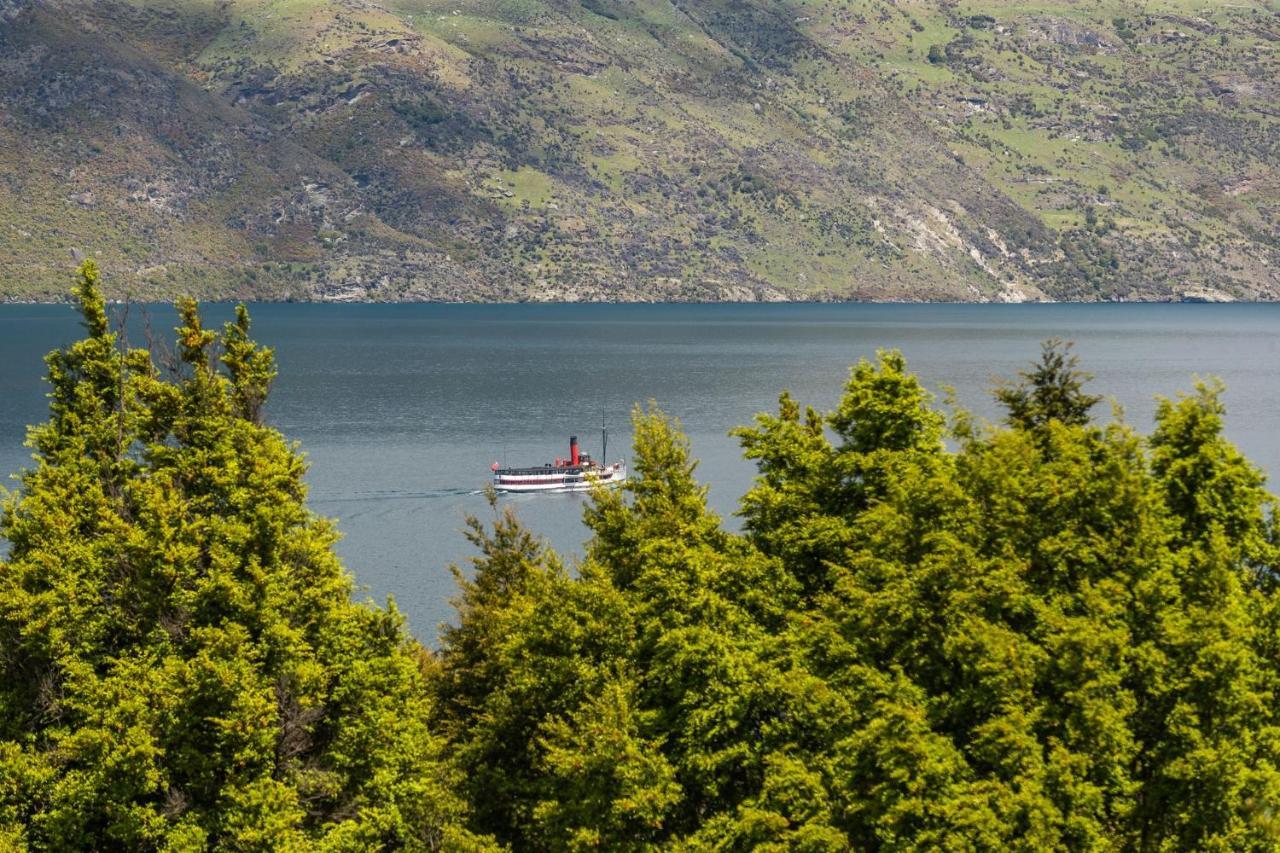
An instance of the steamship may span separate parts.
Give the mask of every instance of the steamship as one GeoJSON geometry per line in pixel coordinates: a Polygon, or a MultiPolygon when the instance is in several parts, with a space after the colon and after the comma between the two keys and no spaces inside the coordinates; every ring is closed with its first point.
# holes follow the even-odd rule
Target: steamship
{"type": "MultiPolygon", "coordinates": [[[[569,438],[569,456],[537,467],[511,468],[500,467],[496,460],[491,467],[493,488],[498,491],[509,492],[555,492],[587,490],[597,484],[613,486],[620,484],[628,478],[625,462],[619,461],[611,464],[593,459],[590,455],[581,453],[576,435],[569,438]]],[[[602,428],[602,458],[607,452],[607,429],[602,428]]]]}

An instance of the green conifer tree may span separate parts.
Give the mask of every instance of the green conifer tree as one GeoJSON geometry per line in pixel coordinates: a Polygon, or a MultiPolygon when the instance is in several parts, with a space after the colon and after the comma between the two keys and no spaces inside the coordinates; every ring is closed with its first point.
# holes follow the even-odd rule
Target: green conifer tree
{"type": "MultiPolygon", "coordinates": [[[[456,572],[462,594],[457,598],[458,624],[444,627],[435,687],[438,697],[437,724],[448,736],[463,776],[461,789],[472,805],[474,827],[520,849],[563,847],[592,825],[601,827],[600,838],[624,844],[629,828],[640,832],[634,839],[649,837],[655,830],[642,819],[633,824],[603,794],[593,802],[600,810],[593,824],[588,807],[562,802],[564,785],[587,785],[586,777],[572,777],[570,764],[556,759],[577,742],[605,747],[617,742],[622,751],[613,758],[633,755],[630,712],[610,718],[605,707],[595,706],[630,657],[634,636],[633,616],[609,580],[585,565],[574,579],[556,558],[507,511],[499,512],[490,528],[471,518],[469,537],[479,550],[470,579],[456,572]],[[627,723],[608,737],[575,732],[574,720],[627,723]],[[602,830],[612,820],[610,833],[602,830]]],[[[616,781],[650,779],[643,767],[633,776],[622,770],[616,781]]],[[[597,782],[611,757],[583,758],[595,762],[597,782]]],[[[667,785],[661,767],[654,767],[657,788],[667,785]]],[[[617,791],[618,797],[632,797],[636,792],[617,791]]],[[[652,802],[665,802],[659,790],[652,802]]]]}
{"type": "Polygon", "coordinates": [[[1275,849],[1280,843],[1280,619],[1276,511],[1261,474],[1224,439],[1220,387],[1204,383],[1188,398],[1161,401],[1149,441],[1123,423],[1091,423],[1092,396],[1067,344],[1047,342],[1038,365],[996,393],[1009,414],[1002,428],[959,416],[952,431],[898,353],[855,365],[836,410],[825,417],[783,395],[777,412],[736,433],[760,474],[742,506],[746,535],[729,532],[708,506],[685,436],[657,407],[634,413],[636,477],[622,491],[597,490],[584,516],[592,534],[585,560],[572,572],[507,512],[470,530],[479,552],[436,656],[410,641],[397,614],[350,603],[351,583],[333,556],[334,529],[306,510],[302,458],[262,421],[275,361],[253,341],[244,309],[218,334],[203,327],[194,302],[181,302],[177,370],[171,377],[113,335],[92,264],[84,266],[78,291],[87,337],[48,358],[51,420],[30,432],[36,459],[0,519],[11,552],[0,568],[0,846],[16,849],[417,849],[483,847],[488,835],[516,849],[1275,849]]]}
{"type": "Polygon", "coordinates": [[[1084,384],[1092,377],[1078,369],[1078,357],[1071,352],[1072,344],[1056,337],[1043,342],[1041,359],[1030,371],[1022,372],[1020,383],[1002,385],[996,392],[997,399],[1007,407],[1009,424],[1024,429],[1034,429],[1054,420],[1071,427],[1088,423],[1091,410],[1102,398],[1087,394],[1083,391],[1084,384]]]}
{"type": "Polygon", "coordinates": [[[824,418],[783,394],[778,412],[737,433],[761,474],[742,504],[748,535],[729,534],[709,510],[683,435],[658,411],[635,413],[637,479],[622,493],[598,492],[585,515],[594,535],[579,580],[567,577],[506,518],[486,540],[476,580],[464,584],[463,621],[444,657],[446,696],[456,696],[449,672],[471,647],[484,664],[459,666],[480,699],[450,727],[476,780],[468,799],[503,803],[503,840],[528,848],[679,846],[694,849],[1274,849],[1277,842],[1277,624],[1274,511],[1259,474],[1221,437],[1221,410],[1212,389],[1162,407],[1149,444],[1123,423],[1095,426],[1088,415],[1095,402],[1065,345],[1052,343],[1016,392],[997,392],[1009,409],[1008,427],[981,427],[962,415],[945,449],[942,417],[896,353],[855,367],[837,411],[824,418]],[[611,625],[627,639],[605,644],[611,625]],[[544,569],[511,571],[531,559],[544,569]]]}
{"type": "Polygon", "coordinates": [[[0,831],[12,847],[38,849],[432,849],[481,845],[463,829],[455,777],[428,722],[431,709],[425,653],[406,635],[399,613],[350,603],[351,582],[333,554],[334,529],[306,509],[302,457],[260,418],[274,366],[270,353],[250,341],[248,315],[242,308],[220,338],[226,373],[217,366],[218,335],[202,326],[193,301],[180,303],[180,377],[164,378],[146,351],[127,348],[110,328],[95,266],[81,267],[78,294],[87,337],[48,357],[52,419],[30,431],[36,460],[5,507],[0,529],[11,545],[0,576],[0,831]]]}
{"type": "Polygon", "coordinates": [[[1275,712],[1276,666],[1267,621],[1275,606],[1272,576],[1277,562],[1271,526],[1275,500],[1264,490],[1264,477],[1223,436],[1222,385],[1216,382],[1199,382],[1192,396],[1158,402],[1156,429],[1150,440],[1154,493],[1166,506],[1170,519],[1170,561],[1164,603],[1143,614],[1143,664],[1134,680],[1148,697],[1135,723],[1145,746],[1139,770],[1144,790],[1133,820],[1137,843],[1151,847],[1156,839],[1185,848],[1274,849],[1280,842],[1280,829],[1272,816],[1280,797],[1280,723],[1275,712]]]}
{"type": "Polygon", "coordinates": [[[946,462],[942,445],[944,418],[931,408],[931,397],[907,368],[900,352],[879,352],[875,365],[863,359],[853,368],[838,408],[824,419],[809,407],[802,422],[798,405],[784,392],[777,417],[759,415],[755,427],[735,430],[749,458],[757,461],[760,474],[753,489],[744,497],[742,513],[753,543],[766,553],[779,557],[810,596],[831,588],[836,579],[832,573],[858,545],[857,521],[862,513],[904,485],[921,484],[915,495],[926,515],[932,489],[926,485],[946,462]],[[833,446],[824,436],[824,421],[841,441],[833,446]]]}

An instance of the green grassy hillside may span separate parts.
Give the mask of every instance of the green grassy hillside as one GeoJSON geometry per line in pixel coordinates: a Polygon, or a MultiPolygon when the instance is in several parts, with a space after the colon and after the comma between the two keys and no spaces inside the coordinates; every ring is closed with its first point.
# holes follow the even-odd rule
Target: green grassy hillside
{"type": "Polygon", "coordinates": [[[157,298],[195,287],[200,294],[339,299],[1061,299],[1274,298],[1280,294],[1280,14],[1275,3],[955,2],[948,0],[324,0],[147,0],[0,2],[0,295],[11,298],[59,296],[73,256],[93,254],[110,270],[113,293],[157,298]]]}

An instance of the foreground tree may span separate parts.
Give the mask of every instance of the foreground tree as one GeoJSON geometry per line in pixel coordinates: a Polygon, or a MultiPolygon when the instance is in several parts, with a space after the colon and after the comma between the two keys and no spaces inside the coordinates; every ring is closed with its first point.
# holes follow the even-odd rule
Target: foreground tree
{"type": "Polygon", "coordinates": [[[634,501],[609,491],[597,494],[587,518],[594,535],[585,561],[574,578],[507,513],[500,514],[490,530],[476,524],[475,539],[481,550],[472,579],[463,581],[459,625],[445,631],[441,653],[441,725],[456,745],[479,828],[520,849],[606,848],[632,849],[684,839],[699,845],[753,836],[738,822],[772,768],[788,770],[769,753],[813,718],[799,715],[809,682],[791,671],[771,637],[780,631],[797,590],[776,562],[753,550],[743,538],[727,532],[706,505],[706,489],[696,483],[687,443],[664,414],[656,410],[635,412],[634,501]]]}
{"type": "Polygon", "coordinates": [[[275,364],[251,339],[244,310],[219,335],[203,327],[194,303],[181,303],[176,362],[166,372],[112,335],[92,265],[79,283],[86,339],[50,356],[51,420],[30,432],[36,459],[0,520],[11,553],[0,567],[0,847],[7,849],[415,849],[483,847],[490,836],[514,849],[1003,849],[1272,850],[1280,846],[1280,612],[1276,512],[1261,473],[1225,440],[1219,386],[1160,403],[1152,436],[1090,417],[1096,403],[1065,344],[1047,344],[1039,364],[996,392],[1006,409],[1004,426],[982,425],[963,412],[947,420],[897,352],[855,365],[837,409],[824,416],[783,394],[778,411],[737,432],[760,477],[742,502],[743,533],[729,532],[709,507],[685,436],[657,407],[634,411],[635,477],[622,492],[598,491],[585,513],[592,536],[580,565],[568,567],[495,502],[493,523],[472,522],[473,572],[459,575],[458,618],[432,656],[407,637],[398,614],[350,603],[351,583],[333,556],[334,529],[305,509],[300,456],[260,419],[275,364]]]}
{"type": "Polygon", "coordinates": [[[743,502],[745,535],[729,533],[708,509],[683,435],[657,410],[635,414],[635,478],[623,493],[599,492],[585,515],[594,535],[577,579],[505,514],[490,534],[476,528],[484,554],[464,591],[461,627],[446,633],[442,663],[448,733],[459,747],[477,817],[496,802],[504,820],[474,824],[519,848],[678,846],[699,849],[1274,849],[1280,842],[1280,738],[1275,703],[1279,684],[1274,510],[1259,473],[1224,440],[1216,388],[1159,407],[1155,434],[1146,441],[1124,423],[1094,424],[1089,415],[1096,403],[1066,346],[1051,341],[1037,366],[997,392],[1008,413],[1005,427],[983,426],[961,412],[951,429],[897,352],[855,366],[837,409],[824,417],[783,394],[778,411],[737,432],[761,474],[743,502]],[[456,703],[462,677],[468,704],[456,703]]]}
{"type": "Polygon", "coordinates": [[[351,582],[333,554],[335,531],[305,508],[304,464],[297,451],[259,419],[274,369],[271,352],[252,343],[244,308],[219,336],[203,327],[193,301],[179,304],[178,361],[166,375],[145,350],[129,349],[111,332],[93,264],[81,267],[78,295],[87,337],[48,357],[52,419],[29,434],[37,460],[5,507],[0,529],[11,545],[0,574],[0,831],[6,847],[42,849],[432,849],[476,844],[460,827],[462,805],[452,792],[457,782],[429,725],[428,658],[406,634],[398,612],[350,603],[351,582]]]}

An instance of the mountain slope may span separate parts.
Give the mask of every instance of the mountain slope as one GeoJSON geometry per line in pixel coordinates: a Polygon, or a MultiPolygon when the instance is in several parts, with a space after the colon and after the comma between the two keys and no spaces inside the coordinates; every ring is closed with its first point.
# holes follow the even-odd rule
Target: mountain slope
{"type": "Polygon", "coordinates": [[[1239,4],[1206,13],[1192,3],[1100,4],[853,0],[386,0],[151,0],[3,2],[0,64],[0,295],[57,296],[72,253],[94,253],[113,273],[116,292],[159,297],[196,286],[202,294],[341,299],[683,299],[826,298],[950,299],[1275,298],[1280,286],[1280,14],[1265,4],[1239,4]]]}

